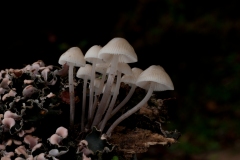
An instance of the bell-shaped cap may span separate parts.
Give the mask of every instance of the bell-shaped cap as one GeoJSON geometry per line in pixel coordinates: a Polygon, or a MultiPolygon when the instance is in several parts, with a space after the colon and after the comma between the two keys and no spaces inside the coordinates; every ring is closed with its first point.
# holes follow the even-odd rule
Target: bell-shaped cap
{"type": "Polygon", "coordinates": [[[90,64],[86,64],[85,66],[78,69],[76,76],[79,78],[84,79],[84,78],[91,79],[91,75],[92,67],[90,64]]]}
{"type": "Polygon", "coordinates": [[[100,50],[102,47],[98,45],[95,45],[91,47],[86,53],[84,57],[84,59],[88,62],[93,63],[94,60],[96,60],[96,63],[104,63],[104,61],[98,57],[98,54],[100,50]]]}
{"type": "Polygon", "coordinates": [[[80,67],[86,66],[85,65],[86,63],[82,52],[80,48],[76,47],[72,47],[69,49],[60,56],[58,63],[62,65],[64,65],[66,62],[69,66],[69,64],[73,64],[73,66],[80,67]]]}
{"type": "Polygon", "coordinates": [[[137,80],[136,85],[147,90],[149,89],[151,82],[155,82],[154,91],[161,91],[170,90],[174,90],[174,87],[172,82],[169,76],[161,66],[157,65],[153,65],[149,67],[140,74],[137,80]]]}
{"type": "MultiPolygon", "coordinates": [[[[132,73],[131,67],[126,63],[123,63],[119,62],[117,67],[117,71],[118,71],[125,74],[126,75],[131,75],[132,73]]],[[[107,70],[108,75],[109,74],[111,65],[110,65],[107,70]]]]}
{"type": "Polygon", "coordinates": [[[107,70],[110,64],[108,63],[98,63],[100,64],[96,64],[96,66],[95,71],[102,74],[105,73],[106,73],[107,70]]]}
{"type": "Polygon", "coordinates": [[[122,79],[121,77],[121,82],[123,82],[127,84],[136,84],[136,82],[139,76],[143,71],[142,69],[134,67],[133,69],[132,67],[132,73],[134,74],[128,75],[123,75],[122,79]]]}
{"type": "Polygon", "coordinates": [[[98,56],[106,62],[110,62],[112,58],[114,55],[118,55],[119,59],[118,58],[118,62],[131,63],[137,62],[137,56],[133,48],[126,39],[118,37],[116,37],[109,41],[99,52],[98,56]]]}

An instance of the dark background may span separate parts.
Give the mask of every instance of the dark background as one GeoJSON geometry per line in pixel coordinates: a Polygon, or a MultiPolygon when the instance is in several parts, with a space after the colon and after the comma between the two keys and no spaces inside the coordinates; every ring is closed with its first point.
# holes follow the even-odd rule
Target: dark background
{"type": "Polygon", "coordinates": [[[182,134],[178,143],[168,147],[157,146],[151,147],[148,153],[138,155],[138,159],[146,160],[169,159],[231,159],[238,158],[237,152],[240,140],[240,101],[239,97],[240,75],[240,20],[239,5],[237,0],[226,1],[174,0],[120,0],[114,1],[80,1],[76,3],[69,2],[35,3],[25,2],[1,4],[0,19],[1,24],[0,35],[1,42],[0,47],[0,69],[11,68],[23,68],[25,64],[31,64],[40,59],[48,65],[58,65],[58,57],[69,48],[75,46],[80,47],[84,54],[92,45],[99,45],[103,46],[114,37],[123,37],[133,46],[138,56],[138,62],[129,65],[133,67],[138,67],[144,70],[151,65],[162,65],[172,80],[176,89],[166,94],[176,98],[176,107],[170,113],[170,123],[164,125],[164,129],[169,130],[178,129],[182,134]]]}

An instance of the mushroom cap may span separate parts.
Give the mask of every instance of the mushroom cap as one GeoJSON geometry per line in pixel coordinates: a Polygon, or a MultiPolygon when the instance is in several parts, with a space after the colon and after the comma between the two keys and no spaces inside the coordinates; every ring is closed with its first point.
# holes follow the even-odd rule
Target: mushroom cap
{"type": "Polygon", "coordinates": [[[153,65],[149,67],[140,74],[137,80],[136,85],[147,90],[148,89],[149,89],[151,82],[155,82],[154,91],[161,91],[170,90],[174,90],[174,87],[172,82],[169,76],[161,66],[157,65],[153,65]]]}
{"type": "Polygon", "coordinates": [[[136,84],[136,82],[139,76],[143,71],[144,70],[135,67],[133,68],[132,69],[132,73],[134,74],[128,75],[123,75],[122,79],[121,77],[121,82],[123,82],[129,84],[136,84]]]}
{"type": "Polygon", "coordinates": [[[98,45],[95,45],[91,47],[86,53],[84,57],[85,60],[91,63],[93,63],[94,60],[96,60],[96,63],[104,63],[104,61],[102,59],[98,58],[98,54],[100,50],[102,47],[98,45]]]}
{"type": "Polygon", "coordinates": [[[79,78],[85,79],[83,78],[91,79],[91,75],[92,67],[90,64],[86,64],[85,66],[78,69],[76,76],[79,78]]]}
{"type": "MultiPolygon", "coordinates": [[[[117,67],[118,68],[116,69],[122,73],[126,74],[127,75],[131,75],[132,73],[131,67],[126,63],[123,63],[119,62],[117,67]]],[[[107,70],[108,75],[109,74],[111,65],[110,65],[107,70]]]]}
{"type": "Polygon", "coordinates": [[[76,47],[72,47],[69,49],[60,56],[58,63],[62,65],[64,65],[66,62],[67,64],[72,63],[74,66],[81,67],[85,66],[86,63],[82,52],[80,48],[76,47]]]}
{"type": "Polygon", "coordinates": [[[95,71],[101,73],[101,74],[106,73],[107,70],[110,64],[108,63],[100,63],[96,64],[96,66],[95,71]]]}
{"type": "Polygon", "coordinates": [[[119,60],[117,61],[127,63],[132,63],[137,62],[137,56],[133,48],[126,39],[117,37],[111,40],[100,50],[98,54],[99,58],[100,58],[107,62],[110,62],[114,54],[119,56],[119,60]]]}

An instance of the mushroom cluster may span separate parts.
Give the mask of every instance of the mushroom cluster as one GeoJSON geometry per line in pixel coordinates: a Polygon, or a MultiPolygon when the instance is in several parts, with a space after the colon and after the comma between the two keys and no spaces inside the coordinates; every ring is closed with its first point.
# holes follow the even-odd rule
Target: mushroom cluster
{"type": "MultiPolygon", "coordinates": [[[[128,64],[137,62],[138,58],[133,48],[126,39],[118,37],[111,39],[105,46],[94,45],[84,55],[79,47],[74,47],[70,48],[60,56],[58,62],[61,66],[46,65],[41,59],[21,69],[6,69],[0,71],[0,152],[1,160],[15,159],[42,160],[51,159],[55,160],[67,155],[75,153],[77,156],[71,156],[77,159],[96,159],[96,153],[106,154],[113,151],[116,144],[112,145],[107,141],[111,139],[114,130],[119,130],[118,125],[132,115],[136,115],[140,109],[142,112],[144,107],[152,97],[154,91],[174,90],[173,84],[169,76],[161,66],[157,65],[152,65],[145,70],[135,67],[131,68],[128,64]],[[143,91],[142,97],[129,106],[127,105],[138,89],[143,91]],[[127,86],[126,94],[121,94],[122,85],[127,86]]],[[[164,132],[160,125],[160,131],[163,136],[160,141],[166,138],[163,144],[171,143],[179,138],[178,132],[164,132]],[[175,136],[174,140],[170,140],[173,133],[175,136]]]]}
{"type": "MultiPolygon", "coordinates": [[[[69,84],[70,99],[74,99],[74,89],[72,89],[73,83],[72,69],[70,69],[73,66],[79,67],[76,76],[84,81],[82,105],[81,124],[81,130],[82,132],[90,130],[94,126],[106,134],[107,137],[110,137],[113,130],[119,123],[131,115],[137,112],[149,99],[154,91],[174,90],[173,84],[169,76],[161,66],[157,65],[153,65],[143,71],[139,68],[132,68],[127,64],[137,62],[137,56],[133,48],[126,39],[117,37],[111,40],[103,47],[96,45],[92,46],[86,53],[84,57],[81,49],[74,47],[71,48],[61,55],[59,62],[60,64],[69,66],[69,84]],[[136,87],[141,87],[147,91],[147,93],[143,100],[134,107],[125,113],[120,117],[106,130],[106,124],[111,117],[129,101],[136,87]],[[119,92],[121,82],[131,85],[131,90],[124,100],[116,106],[116,102],[119,92]],[[86,110],[86,92],[87,84],[89,89],[88,108],[86,110]],[[96,79],[97,75],[101,78],[96,79]]],[[[70,118],[70,125],[74,124],[74,114],[75,107],[74,103],[70,103],[70,118]]]]}

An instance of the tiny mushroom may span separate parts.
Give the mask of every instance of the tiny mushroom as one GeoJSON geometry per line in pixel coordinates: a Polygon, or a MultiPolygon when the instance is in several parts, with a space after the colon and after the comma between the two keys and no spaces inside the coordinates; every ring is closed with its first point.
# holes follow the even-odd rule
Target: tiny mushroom
{"type": "Polygon", "coordinates": [[[68,72],[69,80],[69,85],[70,103],[70,126],[73,127],[74,121],[75,106],[74,95],[74,89],[73,76],[73,72],[74,66],[79,67],[84,67],[86,63],[82,52],[80,48],[76,47],[72,47],[69,49],[61,55],[58,62],[62,65],[67,64],[69,67],[69,74],[68,72]]]}
{"type": "Polygon", "coordinates": [[[113,96],[110,104],[108,108],[105,116],[101,124],[100,130],[103,131],[104,128],[106,123],[109,118],[110,115],[112,111],[118,95],[121,79],[121,74],[124,73],[126,75],[131,75],[132,73],[132,71],[130,67],[127,63],[118,63],[117,76],[116,87],[115,87],[113,96]]]}
{"type": "Polygon", "coordinates": [[[139,68],[134,67],[133,69],[132,67],[132,73],[134,74],[130,75],[124,75],[121,80],[121,82],[123,82],[127,84],[131,85],[131,88],[128,94],[125,98],[119,105],[115,107],[111,113],[109,118],[110,118],[122,108],[129,100],[133,94],[137,86],[136,83],[138,77],[142,72],[143,70],[139,68]]]}
{"type": "Polygon", "coordinates": [[[90,64],[86,64],[85,66],[78,69],[76,76],[79,78],[83,79],[84,81],[83,91],[82,104],[82,108],[81,123],[81,129],[83,132],[84,128],[85,112],[86,104],[86,97],[87,81],[91,79],[90,74],[91,76],[92,66],[90,64]]]}
{"type": "Polygon", "coordinates": [[[117,119],[110,127],[107,131],[105,135],[110,136],[113,129],[121,122],[140,109],[149,99],[154,91],[158,91],[173,90],[174,88],[173,84],[169,76],[161,66],[157,65],[152,65],[142,72],[139,76],[136,83],[139,87],[143,88],[148,91],[145,97],[135,106],[117,119]]]}
{"type": "MultiPolygon", "coordinates": [[[[102,110],[105,108],[106,102],[110,94],[111,86],[113,83],[118,65],[119,62],[130,63],[138,62],[137,61],[137,56],[133,48],[128,42],[128,41],[123,38],[116,37],[111,40],[100,50],[98,54],[99,58],[103,59],[105,62],[109,62],[111,66],[106,84],[106,88],[104,92],[100,103],[98,108],[97,113],[98,114],[102,115],[104,111],[102,110]]],[[[95,118],[93,122],[92,126],[96,126],[99,122],[99,118],[95,118]]]]}
{"type": "Polygon", "coordinates": [[[86,61],[92,63],[91,77],[90,86],[90,90],[89,105],[88,118],[89,120],[91,116],[92,117],[93,98],[94,86],[95,72],[96,64],[99,63],[104,63],[104,61],[98,57],[98,55],[99,51],[102,47],[98,45],[95,45],[93,46],[86,52],[85,57],[84,57],[86,61]]]}

